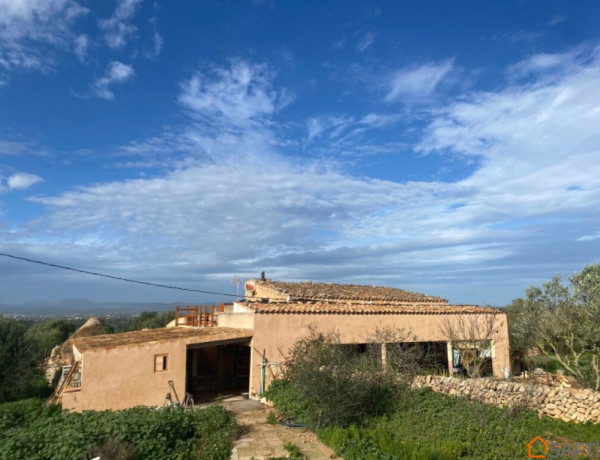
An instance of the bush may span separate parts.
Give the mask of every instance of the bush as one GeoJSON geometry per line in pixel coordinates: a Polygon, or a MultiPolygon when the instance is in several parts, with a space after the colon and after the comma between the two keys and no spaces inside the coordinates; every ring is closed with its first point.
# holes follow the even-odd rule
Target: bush
{"type": "Polygon", "coordinates": [[[600,426],[589,424],[572,424],[548,418],[538,419],[535,411],[527,410],[518,413],[458,397],[437,394],[428,388],[404,394],[398,404],[395,414],[373,418],[360,428],[354,425],[347,427],[326,427],[318,431],[320,438],[346,460],[359,459],[379,460],[396,458],[417,459],[448,459],[453,458],[482,459],[527,458],[527,443],[537,436],[559,442],[594,442],[600,438],[600,426]]]}
{"type": "Polygon", "coordinates": [[[406,387],[405,380],[411,376],[411,358],[406,356],[410,350],[399,347],[388,351],[388,357],[392,356],[387,368],[382,369],[376,344],[367,347],[360,356],[340,345],[335,334],[325,335],[313,333],[296,345],[284,379],[273,382],[266,393],[266,397],[272,401],[281,413],[296,420],[308,422],[315,428],[320,438],[346,460],[389,460],[398,458],[419,460],[464,458],[471,459],[491,459],[526,458],[527,444],[537,436],[560,443],[594,443],[600,439],[600,425],[568,423],[549,418],[539,419],[534,411],[523,408],[500,408],[459,397],[438,394],[427,388],[414,391],[406,387]]]}
{"type": "Polygon", "coordinates": [[[124,458],[228,459],[230,443],[238,433],[237,426],[223,407],[214,406],[201,410],[185,412],[177,409],[153,410],[146,408],[136,408],[117,412],[107,411],[99,412],[87,411],[80,414],[61,411],[55,408],[41,409],[41,401],[30,400],[0,406],[0,430],[5,434],[0,440],[0,458],[57,459],[90,458],[90,453],[111,452],[124,458]]]}
{"type": "Polygon", "coordinates": [[[365,346],[361,354],[354,347],[341,344],[337,335],[333,333],[324,334],[312,329],[309,336],[299,341],[293,349],[283,382],[273,382],[264,396],[272,400],[285,415],[304,421],[317,428],[323,425],[338,425],[345,426],[351,423],[360,423],[369,417],[385,413],[391,409],[398,393],[406,390],[407,382],[412,374],[414,359],[411,348],[402,344],[404,337],[385,331],[377,331],[378,338],[365,346]],[[387,347],[388,365],[383,367],[381,356],[381,345],[379,341],[392,344],[387,347]]]}

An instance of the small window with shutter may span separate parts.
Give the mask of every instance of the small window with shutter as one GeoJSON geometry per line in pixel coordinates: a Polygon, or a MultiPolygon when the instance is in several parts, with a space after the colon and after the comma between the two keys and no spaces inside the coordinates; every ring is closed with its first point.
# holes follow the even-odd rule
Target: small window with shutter
{"type": "Polygon", "coordinates": [[[169,359],[169,355],[167,354],[157,354],[156,356],[155,354],[154,367],[154,371],[157,372],[166,372],[168,371],[169,359]]]}

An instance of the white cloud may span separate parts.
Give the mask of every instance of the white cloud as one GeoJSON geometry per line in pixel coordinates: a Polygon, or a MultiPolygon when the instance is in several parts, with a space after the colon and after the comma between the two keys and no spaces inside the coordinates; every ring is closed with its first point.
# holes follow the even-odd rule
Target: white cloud
{"type": "Polygon", "coordinates": [[[154,54],[153,55],[154,57],[158,56],[161,52],[164,44],[164,40],[162,36],[155,29],[153,39],[153,50],[154,54]]]}
{"type": "Polygon", "coordinates": [[[9,189],[14,190],[23,190],[27,189],[36,184],[44,180],[39,176],[34,174],[24,173],[16,173],[8,177],[7,181],[7,185],[9,189]]]}
{"type": "MultiPolygon", "coordinates": [[[[528,83],[509,83],[496,91],[466,93],[452,103],[432,111],[417,152],[471,161],[475,164],[468,176],[451,182],[433,181],[396,182],[342,174],[340,166],[286,156],[280,136],[286,125],[276,122],[283,91],[277,89],[267,68],[235,60],[231,68],[199,72],[183,85],[180,100],[194,120],[168,137],[130,145],[132,151],[154,150],[151,158],[169,154],[169,148],[184,146],[197,161],[183,162],[169,172],[154,178],[118,181],[79,188],[55,196],[34,198],[48,208],[48,215],[33,224],[55,248],[79,242],[84,253],[91,249],[133,267],[164,266],[164,277],[174,273],[191,282],[201,275],[220,277],[233,272],[252,276],[265,269],[272,277],[389,284],[450,296],[459,284],[469,284],[469,293],[451,300],[458,302],[481,302],[499,280],[505,280],[517,294],[536,276],[546,279],[558,270],[575,270],[592,257],[600,239],[580,236],[598,232],[600,189],[595,166],[600,163],[600,58],[591,52],[566,66],[553,66],[528,83]]],[[[388,114],[316,116],[307,122],[308,137],[338,141],[359,129],[393,123],[388,114]]]]}
{"type": "Polygon", "coordinates": [[[559,14],[555,14],[547,23],[548,26],[554,26],[559,24],[567,20],[567,18],[565,15],[559,14]]]}
{"type": "Polygon", "coordinates": [[[74,35],[71,29],[76,20],[87,14],[89,10],[74,0],[0,0],[0,68],[8,72],[17,71],[28,71],[32,70],[47,71],[54,66],[53,53],[55,49],[67,49],[74,35]]]}
{"type": "Polygon", "coordinates": [[[401,100],[414,100],[426,98],[435,91],[454,68],[454,59],[449,59],[441,62],[432,62],[416,66],[407,67],[393,73],[389,76],[387,84],[387,93],[385,96],[385,101],[390,102],[401,100]]]}
{"type": "Polygon", "coordinates": [[[271,82],[272,76],[267,67],[263,65],[252,64],[241,60],[233,60],[229,69],[219,68],[212,68],[204,72],[197,72],[187,81],[182,84],[182,92],[179,98],[179,102],[198,118],[208,122],[240,127],[261,122],[266,119],[291,101],[291,96],[287,92],[274,90],[271,82]]]}
{"type": "Polygon", "coordinates": [[[579,46],[562,53],[540,53],[534,54],[519,62],[508,67],[507,76],[517,78],[528,77],[532,75],[541,76],[545,78],[551,77],[554,78],[562,74],[571,70],[571,66],[577,66],[579,61],[591,52],[588,46],[579,46]]]}
{"type": "Polygon", "coordinates": [[[115,49],[124,47],[130,37],[134,36],[137,31],[137,27],[131,22],[143,0],[118,0],[117,7],[110,18],[99,21],[99,27],[105,31],[104,38],[109,47],[115,49]]]}
{"type": "Polygon", "coordinates": [[[87,52],[89,44],[89,40],[88,35],[82,34],[75,37],[74,41],[75,45],[75,53],[81,62],[84,62],[87,56],[87,52]]]}
{"type": "Polygon", "coordinates": [[[132,66],[124,64],[118,61],[113,61],[108,66],[104,76],[97,79],[94,84],[94,92],[98,97],[109,100],[114,100],[114,95],[111,86],[115,84],[121,84],[131,79],[134,75],[134,70],[132,66]]]}
{"type": "Polygon", "coordinates": [[[577,241],[583,242],[586,241],[591,241],[595,240],[600,239],[600,232],[596,232],[598,233],[583,236],[578,238],[577,241]]]}
{"type": "Polygon", "coordinates": [[[376,35],[372,31],[368,31],[362,35],[356,47],[357,52],[362,52],[366,50],[372,45],[374,44],[376,35]]]}

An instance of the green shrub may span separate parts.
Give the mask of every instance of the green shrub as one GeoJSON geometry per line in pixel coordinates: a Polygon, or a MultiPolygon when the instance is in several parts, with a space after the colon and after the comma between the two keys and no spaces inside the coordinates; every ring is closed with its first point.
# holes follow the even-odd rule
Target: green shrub
{"type": "Polygon", "coordinates": [[[354,346],[341,344],[338,336],[334,333],[324,334],[312,329],[306,338],[300,340],[292,349],[284,380],[289,383],[273,383],[276,388],[266,393],[267,398],[272,400],[285,415],[302,420],[317,428],[323,425],[347,425],[351,423],[360,423],[368,417],[384,414],[392,409],[396,396],[407,388],[406,382],[415,370],[414,364],[417,358],[414,353],[415,348],[402,342],[406,337],[399,331],[385,330],[375,331],[373,341],[364,345],[364,349],[361,353],[354,346]],[[387,344],[387,367],[382,365],[382,354],[380,341],[387,344]]]}
{"type": "Polygon", "coordinates": [[[273,425],[277,424],[278,422],[277,416],[276,416],[274,411],[270,411],[267,415],[266,420],[267,418],[267,423],[273,425]]]}
{"type": "Polygon", "coordinates": [[[90,458],[91,453],[112,452],[126,458],[228,459],[230,443],[238,433],[237,426],[223,407],[214,406],[201,410],[185,412],[177,409],[155,410],[144,408],[136,408],[117,412],[107,411],[99,412],[87,411],[80,414],[61,411],[52,408],[41,411],[41,401],[30,400],[0,406],[0,422],[4,435],[0,440],[0,459],[26,458],[31,459],[57,459],[90,458]]]}
{"type": "Polygon", "coordinates": [[[310,414],[315,412],[317,409],[313,402],[311,401],[287,380],[279,379],[272,382],[264,394],[267,399],[273,402],[281,414],[283,414],[287,417],[297,421],[306,422],[310,419],[310,414]]]}
{"type": "Polygon", "coordinates": [[[354,425],[347,427],[326,427],[318,431],[320,438],[346,460],[358,459],[377,460],[398,458],[415,459],[449,459],[453,458],[484,459],[527,458],[527,443],[537,436],[559,442],[594,442],[600,438],[600,425],[568,423],[548,418],[538,419],[537,414],[530,410],[516,412],[467,400],[463,398],[439,394],[427,389],[407,393],[401,399],[394,414],[371,419],[361,427],[354,425]]]}

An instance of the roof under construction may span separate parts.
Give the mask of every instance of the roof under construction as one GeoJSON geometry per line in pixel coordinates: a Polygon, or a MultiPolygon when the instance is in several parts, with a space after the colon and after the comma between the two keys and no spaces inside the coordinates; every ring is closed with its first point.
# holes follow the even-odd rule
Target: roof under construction
{"type": "Polygon", "coordinates": [[[220,342],[240,339],[251,339],[253,335],[253,331],[248,329],[243,329],[219,327],[172,327],[170,328],[162,328],[92,336],[73,339],[72,344],[81,352],[96,349],[109,349],[119,347],[158,343],[176,340],[184,340],[189,344],[197,344],[213,342],[220,342]]]}

